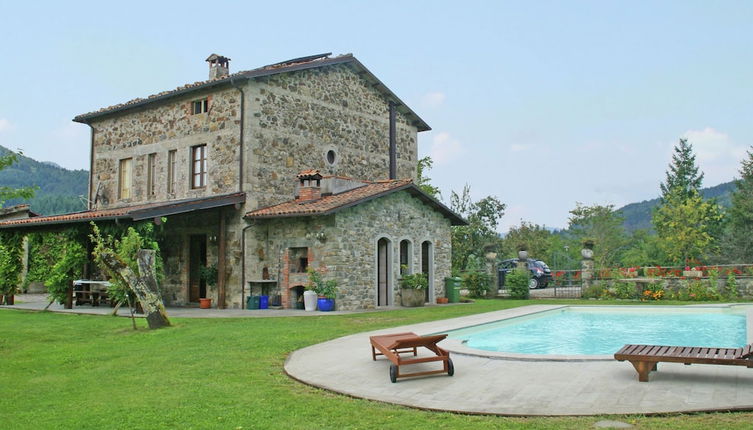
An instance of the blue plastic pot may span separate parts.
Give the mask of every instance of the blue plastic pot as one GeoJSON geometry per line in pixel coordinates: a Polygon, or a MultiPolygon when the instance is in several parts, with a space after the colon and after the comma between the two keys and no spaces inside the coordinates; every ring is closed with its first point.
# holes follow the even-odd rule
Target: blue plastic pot
{"type": "Polygon", "coordinates": [[[318,298],[317,300],[317,304],[318,310],[323,311],[330,311],[334,310],[335,303],[334,299],[324,298],[318,298]]]}

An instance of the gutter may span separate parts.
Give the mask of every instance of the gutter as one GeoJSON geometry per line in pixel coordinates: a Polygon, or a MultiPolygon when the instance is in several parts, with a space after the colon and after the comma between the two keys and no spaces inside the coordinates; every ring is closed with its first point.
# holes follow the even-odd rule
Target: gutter
{"type": "Polygon", "coordinates": [[[245,102],[245,94],[243,88],[235,84],[235,76],[231,76],[230,81],[231,86],[239,91],[240,95],[240,121],[239,144],[239,171],[238,175],[239,181],[239,186],[238,191],[243,193],[244,175],[244,136],[245,102]]]}

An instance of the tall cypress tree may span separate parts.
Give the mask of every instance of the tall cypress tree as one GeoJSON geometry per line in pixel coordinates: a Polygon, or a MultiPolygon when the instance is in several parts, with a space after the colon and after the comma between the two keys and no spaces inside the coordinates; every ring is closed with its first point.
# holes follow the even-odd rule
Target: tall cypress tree
{"type": "Polygon", "coordinates": [[[672,161],[666,174],[666,179],[664,183],[660,184],[662,194],[661,199],[662,204],[666,203],[670,194],[674,194],[682,200],[690,198],[694,192],[699,192],[704,174],[700,173],[695,161],[692,145],[688,143],[686,139],[681,138],[678,145],[674,147],[674,153],[672,157],[672,161]]]}
{"type": "Polygon", "coordinates": [[[723,243],[723,255],[731,262],[747,263],[753,261],[753,242],[751,238],[753,234],[753,153],[749,149],[747,158],[741,162],[740,179],[735,181],[736,189],[732,195],[732,206],[727,210],[728,218],[723,243]]]}

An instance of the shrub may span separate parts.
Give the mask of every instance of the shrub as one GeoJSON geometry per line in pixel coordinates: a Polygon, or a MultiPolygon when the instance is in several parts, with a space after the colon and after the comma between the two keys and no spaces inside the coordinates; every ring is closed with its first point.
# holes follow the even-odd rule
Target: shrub
{"type": "Polygon", "coordinates": [[[490,289],[491,283],[491,276],[483,270],[483,265],[479,258],[474,255],[469,255],[468,262],[466,269],[462,277],[463,288],[467,289],[470,296],[479,298],[481,297],[485,297],[490,289]]]}
{"type": "Polygon", "coordinates": [[[582,298],[593,299],[599,299],[604,297],[605,293],[608,295],[608,292],[604,285],[599,282],[594,282],[585,289],[582,294],[582,298]]]}
{"type": "Polygon", "coordinates": [[[730,272],[728,275],[725,286],[725,293],[727,297],[731,299],[735,299],[739,297],[739,291],[736,279],[734,272],[730,272]]]}
{"type": "Polygon", "coordinates": [[[634,285],[628,282],[616,282],[615,284],[614,293],[615,297],[619,299],[633,299],[637,298],[636,289],[634,285]]]}
{"type": "Polygon", "coordinates": [[[528,299],[530,292],[528,288],[530,272],[527,270],[522,270],[517,268],[506,274],[505,283],[511,299],[528,299]]]}

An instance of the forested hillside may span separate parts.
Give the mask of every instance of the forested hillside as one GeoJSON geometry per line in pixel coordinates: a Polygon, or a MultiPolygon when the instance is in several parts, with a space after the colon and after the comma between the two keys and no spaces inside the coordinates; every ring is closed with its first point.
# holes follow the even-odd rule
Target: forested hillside
{"type": "MultiPolygon", "coordinates": [[[[39,187],[32,199],[25,201],[17,199],[6,201],[4,205],[6,207],[21,203],[30,203],[32,211],[42,215],[48,215],[86,210],[86,205],[81,197],[87,195],[88,174],[87,170],[68,170],[50,163],[39,162],[22,155],[15,164],[0,171],[0,184],[14,188],[33,186],[39,187]]],[[[6,154],[10,151],[0,145],[0,155],[6,154]]]]}
{"type": "MultiPolygon", "coordinates": [[[[630,232],[640,229],[652,229],[651,218],[653,208],[657,206],[659,202],[658,198],[655,199],[629,204],[617,210],[623,214],[625,229],[630,232]]],[[[705,199],[715,198],[720,205],[728,208],[731,204],[731,194],[735,188],[734,182],[727,182],[712,187],[701,189],[701,193],[705,199]]]]}

